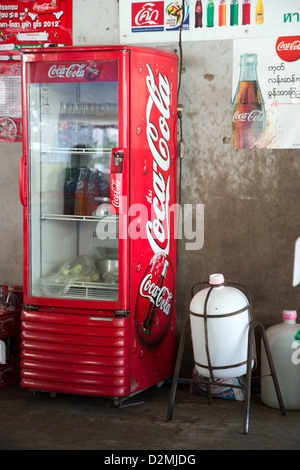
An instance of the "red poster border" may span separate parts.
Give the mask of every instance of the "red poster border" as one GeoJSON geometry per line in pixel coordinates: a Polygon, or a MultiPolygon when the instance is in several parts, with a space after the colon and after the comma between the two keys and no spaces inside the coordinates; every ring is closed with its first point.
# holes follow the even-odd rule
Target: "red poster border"
{"type": "Polygon", "coordinates": [[[43,4],[50,6],[54,1],[58,7],[49,11],[45,11],[34,9],[35,5],[41,4],[41,0],[20,1],[12,0],[8,1],[2,0],[0,7],[0,49],[6,45],[13,45],[16,47],[30,47],[46,45],[63,45],[70,46],[73,42],[73,0],[44,0],[43,4]]]}
{"type": "MultiPolygon", "coordinates": [[[[17,17],[13,14],[18,11],[18,20],[20,16],[19,12],[23,14],[24,9],[20,10],[20,5],[28,9],[28,15],[35,12],[34,6],[41,5],[40,0],[34,0],[28,1],[21,0],[17,1],[13,0],[9,1],[1,0],[2,14],[0,18],[0,64],[13,67],[18,63],[18,57],[22,48],[39,47],[51,47],[60,45],[73,46],[73,0],[57,0],[57,8],[53,7],[51,12],[42,12],[29,18],[32,20],[31,25],[33,25],[34,19],[42,18],[41,25],[49,28],[51,41],[47,42],[42,40],[34,40],[34,36],[33,31],[37,33],[41,32],[35,23],[35,31],[27,30],[29,38],[31,34],[33,40],[27,42],[18,40],[19,33],[26,33],[26,27],[24,27],[22,22],[20,27],[8,28],[2,26],[17,17]],[[67,16],[61,30],[65,32],[63,42],[60,38],[60,36],[57,32],[61,29],[59,27],[55,29],[51,30],[51,23],[52,16],[56,14],[63,9],[63,14],[67,16]],[[5,7],[11,8],[5,11],[5,7]]],[[[21,142],[23,137],[22,121],[22,117],[0,116],[0,142],[21,142]]],[[[48,0],[44,0],[42,4],[53,3],[53,1],[48,0]]],[[[16,72],[11,74],[16,77],[16,72]]]]}

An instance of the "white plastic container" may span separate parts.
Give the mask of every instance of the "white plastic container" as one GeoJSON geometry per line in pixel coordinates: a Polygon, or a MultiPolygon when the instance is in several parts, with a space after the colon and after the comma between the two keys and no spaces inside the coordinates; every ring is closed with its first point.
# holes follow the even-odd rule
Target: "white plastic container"
{"type": "MultiPolygon", "coordinates": [[[[283,318],[283,322],[267,329],[266,332],[282,397],[285,409],[288,410],[300,410],[300,341],[295,340],[295,336],[300,329],[300,325],[296,323],[297,312],[293,310],[285,310],[282,312],[283,318]]],[[[270,407],[279,409],[279,404],[271,376],[261,377],[261,398],[264,404],[270,407]]],[[[261,376],[270,374],[270,370],[264,348],[262,344],[261,353],[261,376]]]]}
{"type": "Polygon", "coordinates": [[[249,301],[245,294],[240,290],[230,285],[226,285],[223,274],[211,274],[209,284],[213,286],[207,302],[206,314],[207,336],[205,333],[205,326],[204,309],[206,298],[211,287],[206,288],[198,292],[193,298],[190,305],[190,318],[195,365],[198,372],[202,376],[210,378],[209,362],[208,357],[210,357],[211,366],[213,367],[213,378],[226,378],[239,377],[243,375],[247,372],[248,335],[250,322],[249,301]],[[233,365],[234,367],[226,368],[233,365]],[[207,353],[208,348],[209,356],[207,353]]]}

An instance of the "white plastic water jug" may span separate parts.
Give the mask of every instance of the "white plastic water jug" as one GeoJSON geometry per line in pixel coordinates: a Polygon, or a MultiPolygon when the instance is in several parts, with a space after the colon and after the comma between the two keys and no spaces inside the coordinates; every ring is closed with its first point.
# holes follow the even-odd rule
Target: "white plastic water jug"
{"type": "Polygon", "coordinates": [[[0,340],[0,364],[6,364],[6,345],[4,341],[2,340],[0,340]]]}
{"type": "MultiPolygon", "coordinates": [[[[272,326],[266,330],[266,333],[269,344],[280,389],[285,409],[288,410],[300,410],[300,342],[294,338],[300,329],[300,325],[296,323],[297,313],[295,310],[284,310],[282,313],[283,319],[282,323],[272,326]]],[[[268,375],[270,371],[264,347],[262,345],[261,352],[261,398],[264,404],[273,408],[279,408],[278,401],[273,382],[272,377],[268,375]]]]}
{"type": "Polygon", "coordinates": [[[210,378],[225,378],[240,377],[247,372],[248,335],[251,318],[249,300],[243,292],[231,284],[226,284],[223,274],[211,274],[209,281],[210,287],[200,290],[193,298],[190,305],[190,319],[195,366],[200,375],[210,378]]]}

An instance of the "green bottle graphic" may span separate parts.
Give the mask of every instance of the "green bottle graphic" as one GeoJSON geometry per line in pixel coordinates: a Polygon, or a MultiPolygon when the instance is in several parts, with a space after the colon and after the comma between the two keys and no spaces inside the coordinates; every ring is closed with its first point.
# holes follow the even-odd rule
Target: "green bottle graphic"
{"type": "Polygon", "coordinates": [[[230,24],[231,26],[238,25],[238,6],[239,8],[238,0],[231,0],[230,9],[230,24]]]}
{"type": "Polygon", "coordinates": [[[214,1],[212,0],[208,0],[207,9],[207,27],[213,27],[214,25],[214,1]]]}

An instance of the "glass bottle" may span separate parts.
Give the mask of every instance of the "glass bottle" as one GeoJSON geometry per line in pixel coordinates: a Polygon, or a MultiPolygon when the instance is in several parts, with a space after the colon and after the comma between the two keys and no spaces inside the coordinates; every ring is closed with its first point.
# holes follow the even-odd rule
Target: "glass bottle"
{"type": "Polygon", "coordinates": [[[259,86],[257,74],[257,54],[242,54],[240,58],[240,76],[233,102],[232,118],[233,134],[233,146],[237,149],[253,148],[256,142],[265,129],[266,125],[266,117],[263,97],[259,86]]]}
{"type": "Polygon", "coordinates": [[[202,26],[202,2],[201,0],[197,0],[196,2],[195,9],[195,28],[201,28],[202,26]]]}

